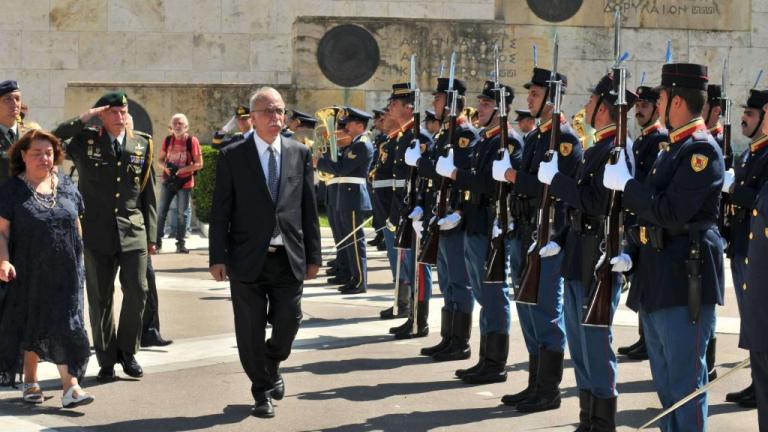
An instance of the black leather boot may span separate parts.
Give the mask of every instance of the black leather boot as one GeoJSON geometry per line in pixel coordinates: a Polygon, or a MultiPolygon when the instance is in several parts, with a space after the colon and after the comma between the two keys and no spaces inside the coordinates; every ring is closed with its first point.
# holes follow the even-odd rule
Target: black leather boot
{"type": "Polygon", "coordinates": [[[436,361],[450,361],[467,359],[471,356],[471,352],[469,344],[472,322],[472,315],[457,311],[454,314],[451,338],[448,348],[436,353],[431,357],[436,361]]]}
{"type": "Polygon", "coordinates": [[[591,432],[592,401],[593,399],[590,390],[579,390],[579,424],[575,432],[591,432]]]}
{"type": "Polygon", "coordinates": [[[754,383],[751,383],[748,387],[740,391],[728,393],[726,396],[726,401],[729,402],[738,403],[742,399],[751,397],[754,398],[755,394],[754,383]]]}
{"type": "Polygon", "coordinates": [[[717,338],[714,336],[709,339],[706,354],[706,360],[708,375],[708,381],[711,382],[717,378],[717,372],[715,368],[716,348],[716,344],[717,338]]]}
{"type": "Polygon", "coordinates": [[[408,311],[407,305],[402,304],[398,304],[398,312],[396,316],[394,313],[394,308],[390,307],[381,311],[380,312],[380,319],[385,320],[397,318],[403,318],[408,316],[408,311]]]}
{"type": "Polygon", "coordinates": [[[509,335],[506,333],[489,333],[486,337],[486,347],[485,360],[480,368],[473,372],[467,374],[462,377],[463,381],[468,384],[485,384],[490,383],[503,382],[507,380],[506,364],[508,356],[509,346],[509,335]]]}
{"type": "Polygon", "coordinates": [[[413,324],[413,320],[409,315],[409,318],[402,324],[398,326],[392,327],[389,329],[389,333],[394,335],[406,331],[406,329],[411,329],[413,324]]]}
{"type": "Polygon", "coordinates": [[[407,339],[419,337],[426,337],[429,333],[428,319],[429,311],[429,303],[426,301],[419,301],[417,304],[418,306],[416,314],[417,318],[416,321],[416,326],[417,330],[415,334],[413,331],[413,327],[408,328],[401,332],[394,333],[395,339],[407,339]]]}
{"type": "Polygon", "coordinates": [[[538,355],[529,355],[528,374],[528,384],[526,388],[520,392],[513,394],[504,395],[501,400],[502,403],[509,406],[515,406],[519,403],[525,401],[534,392],[538,376],[539,360],[538,355]]]}
{"type": "Polygon", "coordinates": [[[468,368],[463,369],[459,369],[455,371],[455,376],[458,378],[463,378],[466,374],[475,372],[483,366],[485,359],[486,353],[487,335],[481,335],[481,339],[479,347],[479,357],[478,362],[474,365],[468,368]]]}
{"type": "Polygon", "coordinates": [[[453,319],[453,312],[445,307],[441,308],[441,341],[436,345],[430,347],[422,348],[420,352],[420,355],[431,356],[449,346],[453,319]]]}
{"type": "Polygon", "coordinates": [[[617,352],[622,355],[626,355],[630,352],[636,349],[640,346],[645,344],[644,334],[642,329],[642,325],[639,325],[639,339],[634,343],[628,346],[619,347],[617,352]]]}
{"type": "Polygon", "coordinates": [[[537,379],[536,388],[532,395],[525,401],[520,403],[516,407],[519,412],[537,412],[555,409],[559,408],[561,404],[561,397],[559,385],[562,379],[564,353],[541,349],[539,357],[539,373],[537,379]]]}
{"type": "Polygon", "coordinates": [[[591,424],[590,432],[615,432],[616,430],[615,420],[617,408],[617,398],[602,399],[592,396],[592,414],[590,418],[591,424]]]}
{"type": "Polygon", "coordinates": [[[636,360],[648,360],[647,348],[644,339],[643,343],[631,351],[629,351],[626,355],[629,359],[636,360]]]}

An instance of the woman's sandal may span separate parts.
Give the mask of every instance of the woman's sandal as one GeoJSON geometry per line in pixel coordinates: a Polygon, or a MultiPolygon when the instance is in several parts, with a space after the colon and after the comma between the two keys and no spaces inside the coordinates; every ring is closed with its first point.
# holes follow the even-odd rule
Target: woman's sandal
{"type": "Polygon", "coordinates": [[[38,382],[34,382],[32,383],[23,383],[22,388],[22,398],[24,402],[35,404],[40,404],[44,402],[44,394],[38,382]]]}
{"type": "Polygon", "coordinates": [[[62,398],[62,404],[63,408],[73,408],[89,404],[94,401],[94,397],[88,393],[82,390],[82,388],[78,385],[73,385],[65,392],[62,398]],[[80,390],[80,394],[75,396],[74,392],[76,390],[80,390]]]}

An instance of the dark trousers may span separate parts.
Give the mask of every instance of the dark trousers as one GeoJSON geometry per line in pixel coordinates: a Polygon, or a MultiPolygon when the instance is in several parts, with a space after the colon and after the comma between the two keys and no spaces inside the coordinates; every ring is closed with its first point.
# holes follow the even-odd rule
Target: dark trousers
{"type": "Polygon", "coordinates": [[[147,255],[147,269],[146,276],[148,289],[143,316],[143,324],[142,329],[144,334],[155,332],[159,335],[160,326],[159,323],[159,302],[156,282],[154,270],[152,265],[151,256],[147,255]]]}
{"type": "Polygon", "coordinates": [[[235,323],[236,339],[241,363],[252,384],[251,389],[254,399],[260,401],[267,399],[278,374],[279,363],[288,358],[302,318],[301,303],[303,284],[294,277],[284,248],[279,248],[277,252],[268,254],[261,273],[256,281],[230,281],[235,323]],[[272,323],[272,333],[270,338],[265,341],[265,331],[267,322],[272,323]]]}
{"type": "Polygon", "coordinates": [[[84,257],[86,280],[86,288],[89,305],[89,314],[92,331],[92,336],[98,362],[101,367],[107,367],[117,363],[117,351],[133,354],[138,350],[142,326],[142,319],[147,293],[146,271],[147,259],[147,250],[138,250],[108,254],[104,254],[85,248],[84,257]],[[113,306],[114,290],[114,281],[118,269],[123,298],[117,331],[115,327],[113,306]]]}
{"type": "Polygon", "coordinates": [[[751,366],[753,382],[754,382],[757,399],[758,421],[760,432],[768,432],[768,352],[762,352],[750,351],[751,366]]]}
{"type": "Polygon", "coordinates": [[[367,289],[367,265],[365,235],[364,229],[356,230],[364,222],[363,214],[358,211],[351,211],[351,213],[340,212],[336,213],[336,222],[342,239],[349,236],[339,247],[344,249],[344,254],[343,258],[346,259],[346,266],[349,270],[351,275],[351,285],[357,288],[360,287],[367,289]]]}

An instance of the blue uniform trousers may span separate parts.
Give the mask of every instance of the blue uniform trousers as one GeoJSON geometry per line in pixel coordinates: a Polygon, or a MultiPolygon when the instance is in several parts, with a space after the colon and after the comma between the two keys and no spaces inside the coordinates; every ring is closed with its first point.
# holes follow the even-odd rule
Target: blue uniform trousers
{"type": "Polygon", "coordinates": [[[441,291],[443,295],[446,308],[452,311],[457,311],[468,314],[473,314],[474,301],[469,283],[464,257],[464,232],[456,229],[454,230],[440,232],[437,261],[438,280],[441,291]]]}
{"type": "Polygon", "coordinates": [[[395,232],[390,231],[387,227],[383,231],[387,254],[394,281],[397,271],[397,264],[398,256],[401,262],[399,278],[401,282],[410,283],[411,269],[413,266],[412,251],[408,250],[398,250],[395,246],[395,232]]]}
{"type": "MultiPolygon", "coordinates": [[[[331,228],[334,244],[338,244],[343,237],[340,230],[338,220],[339,217],[335,205],[329,203],[326,208],[329,226],[331,228]]],[[[350,275],[350,270],[347,261],[345,251],[337,251],[335,256],[336,262],[336,267],[338,270],[337,274],[345,277],[350,275]]],[[[339,249],[345,245],[339,245],[339,249]]]]}
{"type": "MultiPolygon", "coordinates": [[[[417,267],[414,267],[418,270],[418,274],[412,276],[412,280],[417,281],[419,289],[418,301],[429,301],[432,296],[432,270],[431,266],[419,263],[417,267]]],[[[410,293],[413,296],[413,290],[417,283],[415,283],[411,284],[410,293]]],[[[410,257],[413,257],[412,252],[410,257]]]]}
{"type": "Polygon", "coordinates": [[[556,352],[564,352],[566,342],[563,312],[563,280],[560,275],[560,271],[564,253],[562,251],[555,256],[542,258],[538,300],[538,305],[530,305],[518,303],[516,305],[524,338],[529,354],[538,356],[540,349],[556,352]]]}
{"type": "Polygon", "coordinates": [[[746,281],[747,264],[744,256],[734,256],[731,260],[731,268],[738,308],[741,316],[743,296],[743,286],[746,281]]]}
{"type": "Polygon", "coordinates": [[[340,229],[340,235],[342,239],[346,237],[352,233],[350,237],[345,240],[341,247],[343,247],[343,258],[347,261],[347,266],[350,270],[351,279],[350,284],[355,287],[362,287],[367,289],[367,265],[364,229],[355,230],[364,222],[364,215],[358,211],[352,211],[348,213],[337,212],[337,222],[340,229]]]}
{"type": "MultiPolygon", "coordinates": [[[[612,332],[611,327],[582,326],[584,311],[582,307],[589,290],[585,290],[581,280],[566,280],[564,292],[564,313],[568,346],[574,368],[578,390],[588,390],[596,397],[602,399],[614,398],[618,395],[616,388],[617,366],[616,354],[612,348],[612,332]]],[[[621,295],[621,275],[616,275],[611,304],[612,317],[618,305],[621,295]]]]}
{"type": "MultiPolygon", "coordinates": [[[[695,325],[691,323],[687,306],[670,307],[647,313],[641,309],[640,313],[655,387],[663,408],[667,408],[684,397],[707,383],[708,377],[705,355],[708,342],[714,330],[715,316],[715,305],[701,305],[700,319],[695,325]]],[[[667,432],[702,431],[707,429],[707,396],[705,392],[660,420],[659,424],[662,431],[667,432]]]]}
{"type": "Polygon", "coordinates": [[[489,248],[490,239],[485,235],[467,234],[464,239],[464,258],[469,280],[474,297],[481,306],[480,315],[480,334],[498,333],[509,334],[511,316],[509,300],[509,285],[506,280],[500,283],[491,283],[485,282],[485,264],[489,248]]]}

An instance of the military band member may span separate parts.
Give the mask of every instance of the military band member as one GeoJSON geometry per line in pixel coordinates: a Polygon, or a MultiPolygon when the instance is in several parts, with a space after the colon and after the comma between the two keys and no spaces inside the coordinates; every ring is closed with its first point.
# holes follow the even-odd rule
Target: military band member
{"type": "MultiPolygon", "coordinates": [[[[728,194],[728,202],[730,209],[727,222],[729,229],[727,255],[730,259],[731,268],[737,303],[741,315],[743,311],[747,264],[747,254],[750,232],[750,224],[759,191],[768,180],[768,136],[761,131],[765,113],[763,108],[768,102],[768,92],[752,89],[744,109],[742,120],[742,133],[752,140],[749,146],[734,162],[734,167],[726,173],[723,191],[728,194]]],[[[735,402],[745,407],[755,407],[755,397],[754,386],[752,384],[744,390],[727,394],[726,401],[735,402]]]]}
{"type": "Polygon", "coordinates": [[[424,121],[424,126],[427,130],[430,136],[430,137],[434,138],[436,134],[440,131],[441,127],[441,122],[437,119],[433,110],[425,110],[424,121]]]}
{"type": "MultiPolygon", "coordinates": [[[[516,304],[521,327],[529,355],[528,386],[520,392],[503,396],[502,402],[524,412],[531,412],[559,408],[560,404],[560,392],[559,385],[562,379],[565,338],[563,311],[563,281],[560,273],[563,257],[562,249],[557,243],[551,242],[540,249],[541,265],[538,305],[516,304]]],[[[543,185],[537,178],[539,163],[544,160],[549,148],[552,125],[553,105],[549,103],[551,71],[535,67],[531,81],[525,84],[528,94],[527,101],[530,112],[543,122],[529,135],[524,144],[520,170],[512,168],[509,157],[493,163],[493,177],[498,181],[512,182],[511,212],[516,222],[515,234],[521,243],[521,249],[508,251],[513,280],[518,280],[523,268],[526,251],[535,244],[532,239],[532,233],[536,230],[537,216],[543,185]]],[[[557,146],[559,173],[574,178],[582,157],[581,141],[562,115],[560,142],[557,146]]],[[[554,232],[561,231],[565,220],[563,204],[559,203],[555,207],[554,232]]],[[[556,78],[563,83],[563,94],[567,87],[567,77],[559,72],[556,78]]]]}
{"type": "Polygon", "coordinates": [[[250,109],[245,106],[239,106],[235,108],[234,118],[237,128],[237,132],[233,133],[228,133],[227,131],[221,130],[214,132],[211,143],[214,148],[221,149],[232,143],[242,140],[244,135],[252,131],[253,129],[250,117],[250,109]]]}
{"type": "MultiPolygon", "coordinates": [[[[474,304],[463,255],[456,251],[464,251],[464,228],[460,213],[456,211],[461,197],[460,191],[454,182],[449,189],[448,214],[438,222],[440,231],[437,259],[438,282],[444,299],[444,306],[441,311],[441,340],[437,345],[421,349],[421,354],[430,356],[437,361],[449,361],[469,358],[471,354],[469,343],[474,304]]],[[[416,166],[423,185],[421,190],[420,202],[409,217],[414,220],[422,220],[422,228],[426,231],[432,217],[433,208],[436,204],[437,194],[443,178],[435,169],[436,162],[451,144],[448,140],[450,106],[448,96],[449,78],[438,78],[436,88],[433,94],[433,106],[436,117],[443,123],[442,129],[435,138],[434,145],[422,154],[421,150],[410,146],[405,155],[406,164],[416,166]]],[[[478,138],[477,133],[466,116],[461,114],[465,107],[466,84],[462,80],[456,79],[453,87],[457,94],[456,106],[457,114],[456,128],[453,132],[456,142],[454,150],[455,166],[464,169],[469,168],[471,150],[478,138]]]]}
{"type": "MultiPolygon", "coordinates": [[[[595,283],[594,269],[600,259],[610,259],[614,278],[611,297],[611,317],[615,313],[621,294],[622,273],[630,270],[632,264],[629,256],[624,254],[614,257],[600,257],[611,193],[602,184],[603,173],[618,139],[617,121],[621,110],[615,105],[618,96],[614,91],[614,79],[610,74],[603,77],[595,87],[589,90],[593,93],[585,106],[585,120],[595,131],[595,144],[584,152],[584,159],[575,179],[558,173],[556,153],[551,161],[539,164],[538,179],[551,186],[550,193],[567,203],[570,222],[556,240],[565,250],[562,271],[565,282],[564,298],[566,331],[569,350],[574,366],[580,406],[578,431],[615,431],[615,421],[617,396],[616,383],[617,363],[615,354],[611,346],[612,332],[610,327],[583,326],[583,305],[590,295],[591,286],[595,283]]],[[[626,90],[626,105],[631,108],[636,98],[636,94],[626,90]]]]}
{"type": "Polygon", "coordinates": [[[146,274],[147,254],[155,254],[156,233],[156,202],[152,139],[126,131],[125,122],[128,111],[128,99],[124,92],[111,92],[102,96],[91,110],[58,126],[53,133],[63,140],[71,139],[65,150],[76,166],[79,174],[79,188],[87,208],[82,219],[87,292],[93,341],[100,369],[97,379],[101,381],[115,380],[114,364],[119,362],[126,374],[134,378],[143,376],[143,371],[134,356],[139,347],[147,288],[146,274]],[[113,314],[114,278],[119,267],[123,298],[119,321],[116,332],[113,314]],[[98,128],[87,126],[87,122],[97,115],[104,127],[98,128]]]}
{"type": "MultiPolygon", "coordinates": [[[[606,167],[603,182],[608,189],[623,191],[622,202],[624,207],[637,215],[639,228],[629,233],[641,245],[638,255],[633,258],[636,270],[633,282],[638,290],[638,307],[644,331],[654,384],[663,408],[669,407],[707,382],[706,347],[715,325],[715,305],[723,303],[723,254],[721,238],[717,228],[720,194],[723,185],[724,163],[721,151],[709,133],[701,116],[706,97],[707,68],[700,64],[663,64],[659,103],[662,122],[670,132],[670,145],[660,153],[645,183],[632,179],[623,152],[617,163],[606,167]]],[[[660,420],[661,429],[665,431],[706,431],[707,417],[707,394],[703,393],[660,420]]]]}
{"type": "Polygon", "coordinates": [[[374,148],[373,160],[369,170],[368,179],[368,191],[372,201],[373,213],[373,218],[372,223],[373,227],[376,231],[376,236],[368,242],[368,245],[377,247],[378,250],[386,250],[386,248],[381,230],[385,227],[386,216],[380,211],[375,203],[373,184],[372,183],[375,173],[376,165],[379,159],[379,147],[387,138],[387,134],[384,129],[384,119],[385,111],[382,109],[373,109],[374,121],[374,125],[371,131],[373,148],[374,148]]]}
{"type": "MultiPolygon", "coordinates": [[[[331,178],[325,179],[325,207],[329,225],[332,233],[334,244],[338,245],[335,257],[329,265],[330,267],[326,273],[331,277],[326,281],[330,284],[338,285],[337,290],[342,291],[350,281],[352,274],[352,270],[349,265],[350,263],[346,255],[346,251],[340,248],[344,246],[339,244],[344,237],[341,233],[342,230],[338,213],[338,202],[339,182],[332,173],[327,173],[331,178]]],[[[342,158],[343,152],[343,147],[351,142],[351,138],[346,133],[345,127],[346,117],[339,117],[337,120],[336,131],[337,153],[337,161],[342,158]]],[[[323,157],[330,158],[330,147],[323,157]]]]}
{"type": "MultiPolygon", "coordinates": [[[[506,365],[509,348],[509,333],[511,318],[509,299],[509,285],[507,277],[503,282],[485,282],[485,265],[490,248],[491,234],[489,227],[494,227],[496,182],[491,175],[492,163],[498,155],[501,128],[497,102],[499,92],[494,81],[486,81],[478,99],[477,111],[479,124],[484,128],[472,153],[469,168],[458,168],[453,161],[454,152],[439,158],[436,169],[440,175],[453,179],[459,189],[461,200],[459,207],[464,223],[464,260],[473,294],[480,306],[480,350],[478,362],[470,368],[457,370],[456,375],[468,384],[479,384],[506,381],[506,365]]],[[[522,138],[508,125],[507,148],[513,160],[513,166],[518,168],[522,147],[522,138]]],[[[514,90],[510,87],[500,83],[500,89],[505,92],[505,101],[507,112],[514,98],[514,90]]]]}
{"type": "Polygon", "coordinates": [[[367,265],[364,230],[360,227],[364,220],[364,214],[372,209],[366,185],[367,174],[373,157],[373,148],[366,131],[368,122],[372,117],[369,113],[352,108],[346,108],[347,114],[344,126],[345,133],[351,137],[351,143],[343,146],[341,157],[334,163],[329,157],[317,160],[317,169],[334,175],[338,187],[336,200],[336,213],[340,237],[347,238],[339,248],[344,247],[343,251],[351,274],[350,280],[340,290],[342,294],[358,294],[367,292],[367,265]]]}
{"type": "Polygon", "coordinates": [[[514,111],[517,115],[514,121],[517,124],[524,141],[531,133],[536,127],[536,120],[528,109],[518,109],[514,111]]]}
{"type": "Polygon", "coordinates": [[[21,121],[21,91],[16,81],[10,80],[0,82],[0,184],[7,180],[10,174],[10,163],[9,154],[10,148],[26,131],[26,129],[21,121]]]}

